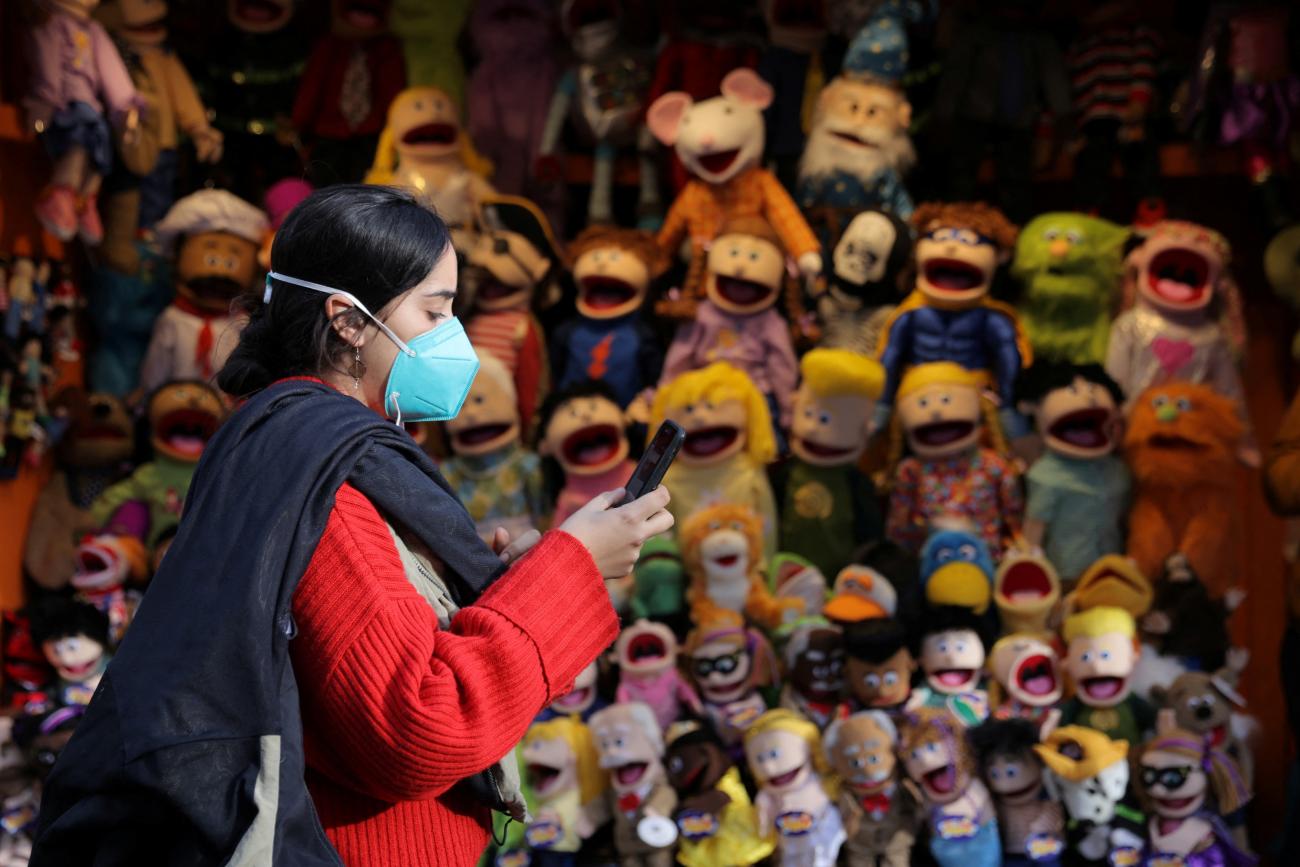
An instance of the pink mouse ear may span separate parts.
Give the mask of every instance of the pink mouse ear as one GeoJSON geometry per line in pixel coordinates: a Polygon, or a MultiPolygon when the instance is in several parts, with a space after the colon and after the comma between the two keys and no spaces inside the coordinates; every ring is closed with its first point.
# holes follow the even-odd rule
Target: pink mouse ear
{"type": "Polygon", "coordinates": [[[671,91],[662,95],[653,102],[647,111],[646,124],[653,135],[665,145],[672,146],[677,140],[682,119],[693,103],[693,99],[689,94],[679,91],[671,91]]]}
{"type": "Polygon", "coordinates": [[[774,92],[771,86],[750,69],[742,67],[731,71],[723,80],[720,88],[723,95],[760,110],[765,109],[773,102],[774,92]]]}

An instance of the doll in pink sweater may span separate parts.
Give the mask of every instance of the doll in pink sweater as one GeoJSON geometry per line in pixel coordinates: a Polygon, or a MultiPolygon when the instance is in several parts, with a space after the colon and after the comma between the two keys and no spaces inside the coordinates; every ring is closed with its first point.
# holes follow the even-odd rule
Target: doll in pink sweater
{"type": "Polygon", "coordinates": [[[553,490],[552,477],[563,473],[563,486],[558,493],[553,521],[561,523],[570,515],[598,495],[625,485],[636,465],[629,457],[629,445],[623,412],[609,386],[597,381],[585,381],[550,395],[539,412],[537,453],[542,456],[549,490],[553,490]]]}
{"type": "Polygon", "coordinates": [[[643,702],[652,708],[662,729],[681,718],[683,705],[696,715],[702,714],[703,708],[699,696],[678,670],[676,663],[678,644],[672,631],[665,625],[642,619],[623,629],[614,647],[621,671],[616,697],[617,702],[643,702]]]}

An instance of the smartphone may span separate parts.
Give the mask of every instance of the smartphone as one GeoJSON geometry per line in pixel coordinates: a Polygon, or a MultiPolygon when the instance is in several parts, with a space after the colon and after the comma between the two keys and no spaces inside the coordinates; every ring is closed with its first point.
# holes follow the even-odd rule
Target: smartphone
{"type": "Polygon", "coordinates": [[[681,426],[675,422],[669,420],[663,422],[640,459],[631,477],[625,486],[626,495],[619,505],[625,505],[658,487],[672,462],[678,453],[684,441],[685,432],[681,426]]]}

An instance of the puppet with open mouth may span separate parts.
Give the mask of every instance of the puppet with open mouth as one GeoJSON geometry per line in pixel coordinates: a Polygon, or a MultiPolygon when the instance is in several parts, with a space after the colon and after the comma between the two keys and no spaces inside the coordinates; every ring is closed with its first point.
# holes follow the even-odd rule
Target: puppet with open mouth
{"type": "Polygon", "coordinates": [[[548,397],[540,410],[538,453],[544,459],[555,462],[563,474],[563,488],[558,492],[553,524],[558,527],[570,515],[599,494],[623,486],[636,466],[628,457],[629,445],[624,426],[624,417],[610,389],[598,382],[588,381],[571,386],[548,397]]]}
{"type": "Polygon", "coordinates": [[[906,867],[911,864],[911,852],[921,820],[919,792],[911,781],[900,781],[901,767],[897,757],[898,733],[893,717],[882,711],[860,711],[830,724],[822,737],[827,757],[841,784],[837,805],[843,821],[847,837],[845,844],[848,867],[906,867]]]}
{"type": "Polygon", "coordinates": [[[924,676],[924,684],[914,689],[907,707],[944,710],[963,726],[974,726],[989,716],[989,697],[984,687],[985,643],[982,623],[971,610],[959,606],[945,605],[930,609],[923,620],[919,663],[924,676]]]}
{"type": "Polygon", "coordinates": [[[129,501],[118,508],[106,526],[99,531],[83,538],[76,551],[76,570],[70,581],[78,599],[93,605],[109,618],[109,644],[115,649],[124,636],[141,598],[140,591],[126,587],[129,581],[142,582],[149,577],[149,562],[143,541],[148,532],[148,507],[140,501],[129,501]]]}
{"type": "Polygon", "coordinates": [[[111,658],[108,649],[109,617],[91,604],[62,597],[46,597],[34,605],[30,615],[32,641],[39,647],[58,678],[57,703],[61,705],[88,705],[111,658]]]}
{"type": "Polygon", "coordinates": [[[1102,606],[1069,616],[1062,627],[1062,635],[1068,646],[1064,667],[1075,687],[1075,695],[1062,707],[1062,722],[1067,725],[1081,725],[1101,731],[1109,737],[1137,743],[1145,732],[1150,731],[1155,721],[1155,712],[1145,700],[1133,693],[1130,684],[1140,651],[1133,617],[1123,609],[1102,606]]]}
{"type": "Polygon", "coordinates": [[[610,810],[614,819],[614,844],[624,867],[671,867],[673,860],[672,838],[665,842],[656,835],[647,840],[642,834],[648,819],[662,819],[670,822],[677,804],[677,796],[667,780],[662,760],[664,749],[663,735],[651,707],[639,702],[614,704],[592,716],[589,725],[599,753],[599,765],[608,774],[610,810]]]}
{"type": "Polygon", "coordinates": [[[1125,398],[1119,387],[1099,364],[1075,365],[1039,361],[1024,373],[1016,391],[1023,408],[1030,406],[1047,450],[1027,472],[1028,495],[1024,528],[1025,540],[1042,549],[1063,580],[1073,583],[1098,558],[1123,551],[1122,523],[1127,508],[1132,482],[1128,467],[1117,453],[1121,426],[1119,408],[1125,398]]]}
{"type": "Polygon", "coordinates": [[[1044,636],[1037,634],[1013,633],[996,641],[988,655],[988,669],[997,687],[997,698],[992,699],[994,706],[992,716],[997,719],[1027,718],[1043,731],[1053,729],[1061,717],[1057,706],[1065,691],[1057,648],[1044,636]]]}
{"type": "Polygon", "coordinates": [[[620,677],[615,699],[620,702],[639,701],[651,707],[660,725],[664,729],[681,717],[684,708],[698,716],[703,711],[699,696],[677,668],[678,644],[675,636],[667,626],[646,620],[639,620],[622,630],[614,648],[620,669],[620,677]]]}
{"type": "Polygon", "coordinates": [[[999,613],[999,619],[1005,632],[1041,632],[1048,629],[1048,623],[1061,598],[1061,582],[1051,562],[1038,555],[1014,549],[1005,555],[994,577],[993,598],[999,613]]]}
{"type": "Polygon", "coordinates": [[[903,295],[902,280],[911,263],[912,241],[910,225],[896,215],[886,211],[868,209],[857,214],[847,225],[831,250],[831,264],[827,289],[817,300],[817,312],[822,328],[821,347],[847,349],[875,358],[883,329],[903,295]]]}
{"type": "Polygon", "coordinates": [[[790,633],[783,650],[787,680],[780,697],[780,706],[793,710],[812,722],[822,731],[835,719],[839,718],[846,710],[841,701],[844,679],[845,652],[843,635],[840,627],[812,619],[799,625],[790,633]]]}
{"type": "Polygon", "coordinates": [[[600,675],[599,662],[595,659],[577,675],[569,691],[555,699],[537,715],[534,721],[541,722],[563,716],[572,716],[586,723],[592,714],[608,706],[608,702],[601,698],[598,688],[598,680],[600,675]]]}
{"type": "Polygon", "coordinates": [[[990,720],[970,732],[983,780],[991,791],[997,807],[999,825],[1003,836],[1003,851],[1009,863],[1059,865],[1064,848],[1064,821],[1061,805],[1046,791],[1044,765],[1033,749],[1039,738],[1039,727],[1027,720],[1015,718],[1003,720],[990,720]]]}
{"type": "Polygon", "coordinates": [[[719,611],[691,630],[683,646],[688,671],[704,706],[704,716],[725,746],[736,754],[744,733],[767,707],[758,689],[776,683],[778,667],[774,652],[765,638],[755,630],[746,627],[740,615],[729,611],[719,611]]]}
{"type": "Polygon", "coordinates": [[[577,717],[562,717],[531,725],[520,745],[518,759],[536,803],[533,819],[525,831],[524,838],[533,854],[533,864],[561,863],[564,853],[572,858],[586,838],[590,837],[607,814],[604,796],[608,786],[590,730],[577,717]],[[550,852],[560,856],[552,862],[550,852]]]}

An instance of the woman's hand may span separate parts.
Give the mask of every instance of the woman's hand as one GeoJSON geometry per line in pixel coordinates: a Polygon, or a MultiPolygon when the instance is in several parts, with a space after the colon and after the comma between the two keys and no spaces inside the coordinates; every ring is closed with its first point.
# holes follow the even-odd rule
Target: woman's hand
{"type": "Polygon", "coordinates": [[[608,579],[622,578],[631,573],[645,541],[672,528],[674,520],[665,508],[670,498],[667,489],[661,486],[625,506],[615,507],[624,495],[623,489],[607,492],[596,497],[568,518],[560,528],[574,537],[587,548],[602,576],[608,579]]]}
{"type": "Polygon", "coordinates": [[[536,544],[541,538],[540,532],[534,529],[526,532],[517,539],[512,541],[508,530],[503,527],[498,527],[494,533],[492,541],[492,548],[504,564],[509,565],[519,558],[536,544]]]}

